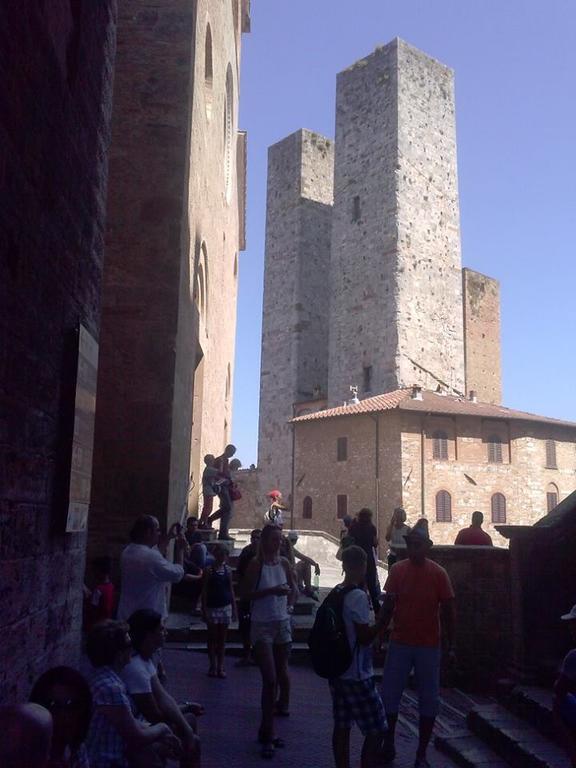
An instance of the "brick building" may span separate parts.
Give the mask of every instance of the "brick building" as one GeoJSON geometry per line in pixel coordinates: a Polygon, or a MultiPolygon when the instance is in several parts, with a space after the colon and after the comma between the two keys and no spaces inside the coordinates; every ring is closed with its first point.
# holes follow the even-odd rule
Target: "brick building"
{"type": "MultiPolygon", "coordinates": [[[[0,105],[0,412],[0,703],[26,698],[33,680],[50,665],[75,662],[79,655],[86,532],[68,518],[73,434],[78,350],[80,325],[94,354],[100,326],[100,301],[112,80],[115,45],[116,3],[112,0],[83,3],[1,3],[0,8],[0,105]]],[[[84,460],[89,476],[91,437],[88,417],[84,460]]],[[[88,414],[93,408],[93,393],[87,393],[84,403],[88,414]]]]}
{"type": "Polygon", "coordinates": [[[453,70],[397,38],[337,75],[335,142],[309,131],[299,131],[269,149],[258,471],[260,493],[277,486],[288,494],[291,488],[292,437],[287,422],[308,401],[336,406],[348,399],[353,385],[363,398],[415,384],[461,396],[472,390],[486,403],[501,402],[499,285],[495,280],[468,269],[462,270],[461,258],[454,87],[453,70]]]}
{"type": "Polygon", "coordinates": [[[494,526],[506,524],[532,525],[574,490],[576,465],[576,425],[450,395],[442,395],[415,387],[402,389],[343,406],[299,415],[294,419],[294,528],[317,529],[336,535],[341,528],[340,518],[365,506],[372,509],[382,537],[395,506],[404,506],[411,522],[424,515],[429,519],[432,538],[439,544],[452,544],[459,529],[468,525],[474,509],[484,512],[486,529],[500,546],[506,543],[494,526]]]}
{"type": "Polygon", "coordinates": [[[250,29],[249,1],[178,0],[153,6],[141,0],[127,0],[120,6],[110,160],[110,171],[93,489],[89,528],[89,552],[119,554],[132,521],[139,513],[153,513],[166,525],[180,518],[186,505],[191,475],[194,487],[187,502],[195,509],[204,453],[220,453],[230,437],[239,252],[244,248],[245,134],[238,130],[239,77],[242,33],[250,29]]]}

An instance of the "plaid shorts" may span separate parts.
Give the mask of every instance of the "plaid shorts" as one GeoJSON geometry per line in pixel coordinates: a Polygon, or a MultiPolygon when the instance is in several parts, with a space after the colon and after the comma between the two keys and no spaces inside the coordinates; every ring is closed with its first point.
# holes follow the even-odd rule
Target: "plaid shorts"
{"type": "Polygon", "coordinates": [[[334,723],[337,729],[349,729],[354,721],[364,736],[372,734],[385,733],[387,727],[384,708],[373,677],[365,680],[353,680],[337,679],[330,681],[330,689],[332,694],[334,723]]]}

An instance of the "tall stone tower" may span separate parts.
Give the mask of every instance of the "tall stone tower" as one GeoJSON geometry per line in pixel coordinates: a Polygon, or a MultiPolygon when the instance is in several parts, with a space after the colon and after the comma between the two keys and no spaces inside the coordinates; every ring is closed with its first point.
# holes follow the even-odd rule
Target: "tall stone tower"
{"type": "Polygon", "coordinates": [[[349,397],[349,385],[358,385],[361,397],[416,383],[431,389],[441,383],[463,393],[465,386],[461,265],[453,71],[398,38],[338,75],[337,85],[336,144],[331,266],[329,370],[328,400],[334,405],[349,397]]]}
{"type": "Polygon", "coordinates": [[[328,302],[334,154],[332,142],[316,133],[300,130],[269,148],[261,378],[259,436],[259,487],[264,494],[272,487],[279,487],[287,498],[292,482],[292,438],[289,420],[293,414],[293,404],[326,396],[328,377],[328,302]]]}

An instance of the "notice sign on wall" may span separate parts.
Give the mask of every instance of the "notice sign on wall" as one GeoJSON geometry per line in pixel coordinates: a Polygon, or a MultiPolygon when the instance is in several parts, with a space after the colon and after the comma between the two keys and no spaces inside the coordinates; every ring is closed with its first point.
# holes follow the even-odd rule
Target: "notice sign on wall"
{"type": "Polygon", "coordinates": [[[67,533],[86,530],[90,500],[93,454],[96,396],[98,359],[98,344],[83,325],[79,325],[78,354],[75,399],[69,497],[66,528],[67,533]]]}

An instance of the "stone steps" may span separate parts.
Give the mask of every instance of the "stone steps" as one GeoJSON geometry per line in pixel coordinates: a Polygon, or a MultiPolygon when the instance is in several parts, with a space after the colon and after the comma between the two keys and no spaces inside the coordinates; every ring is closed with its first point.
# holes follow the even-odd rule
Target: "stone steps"
{"type": "Polygon", "coordinates": [[[528,723],[545,737],[552,740],[556,738],[557,730],[554,719],[553,710],[553,695],[552,691],[532,686],[519,686],[514,688],[512,692],[503,698],[503,703],[511,712],[528,723]]]}
{"type": "Polygon", "coordinates": [[[436,748],[463,768],[509,768],[509,763],[500,758],[498,754],[469,732],[464,732],[448,736],[438,736],[435,740],[436,748]]]}
{"type": "Polygon", "coordinates": [[[526,721],[518,717],[499,703],[474,709],[468,716],[468,723],[470,730],[487,744],[504,760],[513,768],[570,768],[570,761],[562,749],[535,729],[526,721]]]}

